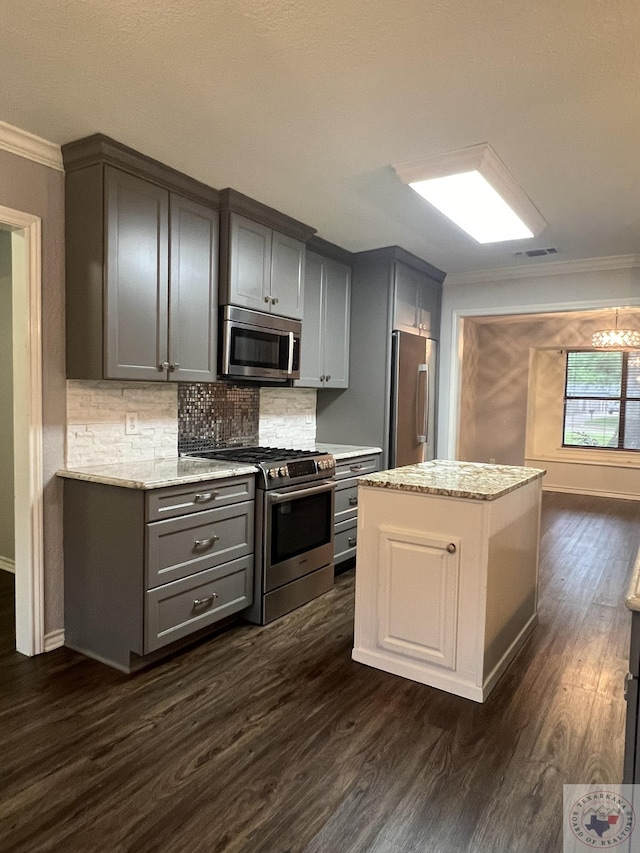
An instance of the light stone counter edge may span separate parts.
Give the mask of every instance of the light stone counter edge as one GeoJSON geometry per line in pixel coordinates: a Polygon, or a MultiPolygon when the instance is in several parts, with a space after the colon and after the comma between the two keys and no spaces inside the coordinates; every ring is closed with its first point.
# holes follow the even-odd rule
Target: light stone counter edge
{"type": "Polygon", "coordinates": [[[434,460],[432,461],[374,473],[358,479],[358,486],[367,486],[471,500],[494,500],[519,488],[532,481],[542,477],[546,472],[541,469],[480,463],[461,462],[448,460],[434,460]]]}
{"type": "Polygon", "coordinates": [[[640,549],[637,554],[625,603],[627,608],[632,611],[640,612],[640,549]]]}
{"type": "Polygon", "coordinates": [[[231,465],[227,462],[180,457],[170,457],[157,460],[115,463],[106,465],[97,465],[67,469],[61,469],[56,473],[60,477],[117,486],[125,488],[146,490],[230,477],[256,474],[256,466],[241,464],[231,465]]]}

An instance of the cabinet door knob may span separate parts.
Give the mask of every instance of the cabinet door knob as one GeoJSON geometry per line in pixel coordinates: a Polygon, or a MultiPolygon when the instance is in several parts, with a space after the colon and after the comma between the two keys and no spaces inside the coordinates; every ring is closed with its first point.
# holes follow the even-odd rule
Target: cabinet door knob
{"type": "Polygon", "coordinates": [[[194,544],[194,548],[197,547],[201,547],[203,548],[210,547],[218,541],[220,537],[214,534],[210,537],[206,539],[199,540],[195,540],[194,544]]]}
{"type": "Polygon", "coordinates": [[[271,300],[272,299],[268,296],[264,296],[264,301],[265,303],[269,303],[271,300]]]}
{"type": "Polygon", "coordinates": [[[357,464],[355,465],[351,465],[350,467],[350,471],[353,472],[357,472],[362,470],[364,466],[361,464],[357,464]]]}
{"type": "Polygon", "coordinates": [[[326,381],[328,381],[332,378],[331,377],[330,375],[326,375],[325,378],[326,381]]]}
{"type": "Polygon", "coordinates": [[[276,305],[279,301],[279,298],[276,297],[271,299],[272,304],[276,305]]]}
{"type": "Polygon", "coordinates": [[[349,505],[352,506],[357,506],[358,500],[357,496],[355,497],[350,497],[349,500],[349,505]]]}
{"type": "Polygon", "coordinates": [[[447,546],[446,550],[451,554],[455,553],[457,549],[455,544],[450,542],[447,546]]]}
{"type": "Polygon", "coordinates": [[[178,370],[180,365],[179,362],[173,362],[169,364],[169,370],[172,371],[176,371],[178,370]]]}
{"type": "Polygon", "coordinates": [[[352,547],[356,546],[357,542],[357,541],[356,537],[349,537],[348,540],[348,544],[351,548],[352,547]]]}
{"type": "Polygon", "coordinates": [[[170,365],[168,361],[164,361],[159,364],[158,369],[160,371],[170,370],[170,365]]]}
{"type": "Polygon", "coordinates": [[[193,607],[195,608],[207,604],[211,604],[218,596],[217,592],[212,592],[207,596],[203,598],[199,599],[195,599],[193,602],[193,607]]]}

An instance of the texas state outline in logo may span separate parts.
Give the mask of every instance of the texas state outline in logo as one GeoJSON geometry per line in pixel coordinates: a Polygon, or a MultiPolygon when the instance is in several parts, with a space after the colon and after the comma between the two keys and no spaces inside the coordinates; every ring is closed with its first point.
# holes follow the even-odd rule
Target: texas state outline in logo
{"type": "Polygon", "coordinates": [[[574,836],[587,847],[593,849],[614,847],[628,839],[635,827],[635,814],[631,803],[622,795],[609,791],[595,791],[586,794],[573,804],[569,817],[570,825],[574,836]]]}

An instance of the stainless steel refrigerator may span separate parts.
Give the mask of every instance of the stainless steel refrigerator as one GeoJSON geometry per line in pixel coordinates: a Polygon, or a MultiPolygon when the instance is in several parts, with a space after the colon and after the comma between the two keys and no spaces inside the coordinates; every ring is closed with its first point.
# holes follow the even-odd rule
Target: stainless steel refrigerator
{"type": "Polygon", "coordinates": [[[389,468],[399,467],[433,459],[435,454],[435,426],[437,341],[403,331],[392,331],[391,398],[389,440],[389,468]]]}

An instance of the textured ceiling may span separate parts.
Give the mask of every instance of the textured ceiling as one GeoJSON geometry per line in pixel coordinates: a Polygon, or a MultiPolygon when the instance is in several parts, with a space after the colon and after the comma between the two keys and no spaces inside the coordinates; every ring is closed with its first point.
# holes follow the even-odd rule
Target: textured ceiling
{"type": "Polygon", "coordinates": [[[100,131],[219,188],[231,186],[318,229],[320,235],[353,251],[397,243],[450,273],[638,253],[640,226],[640,5],[634,0],[388,0],[316,0],[311,4],[294,0],[3,0],[0,21],[2,29],[0,119],[60,144],[100,131]],[[389,164],[445,152],[485,141],[490,143],[549,224],[537,240],[487,246],[475,244],[401,184],[389,164]],[[516,250],[555,246],[560,254],[532,261],[514,258],[516,250]]]}

